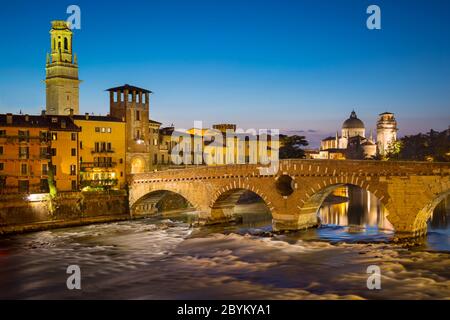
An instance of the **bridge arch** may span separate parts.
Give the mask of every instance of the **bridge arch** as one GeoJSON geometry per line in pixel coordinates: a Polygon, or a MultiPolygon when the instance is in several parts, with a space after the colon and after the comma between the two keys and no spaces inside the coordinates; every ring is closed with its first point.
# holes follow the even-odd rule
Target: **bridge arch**
{"type": "Polygon", "coordinates": [[[158,213],[163,210],[192,209],[194,210],[196,209],[195,205],[190,202],[186,197],[181,194],[177,192],[161,189],[157,189],[159,190],[154,190],[146,194],[141,197],[132,205],[131,210],[133,215],[145,214],[158,213]],[[171,202],[169,204],[165,203],[164,200],[168,200],[171,202]]]}
{"type": "Polygon", "coordinates": [[[267,215],[271,215],[273,218],[274,208],[270,199],[265,192],[249,184],[242,184],[233,182],[218,189],[211,199],[210,203],[211,213],[211,218],[215,221],[223,221],[230,220],[235,213],[235,209],[242,197],[256,199],[254,200],[260,199],[266,210],[267,215]]]}
{"type": "Polygon", "coordinates": [[[414,229],[420,232],[425,232],[427,228],[427,224],[429,219],[431,218],[434,211],[438,204],[442,201],[448,196],[450,195],[450,188],[445,188],[431,198],[426,205],[422,207],[416,216],[413,223],[414,229]]]}
{"type": "Polygon", "coordinates": [[[340,187],[349,186],[357,187],[372,194],[377,198],[387,211],[387,218],[391,224],[393,223],[389,219],[389,198],[386,194],[375,187],[371,187],[370,184],[363,180],[359,182],[357,182],[345,179],[341,182],[338,182],[330,180],[324,180],[316,184],[316,190],[313,186],[309,186],[309,188],[300,199],[298,206],[300,213],[300,218],[305,215],[314,216],[318,216],[319,211],[325,200],[331,193],[340,187]]]}

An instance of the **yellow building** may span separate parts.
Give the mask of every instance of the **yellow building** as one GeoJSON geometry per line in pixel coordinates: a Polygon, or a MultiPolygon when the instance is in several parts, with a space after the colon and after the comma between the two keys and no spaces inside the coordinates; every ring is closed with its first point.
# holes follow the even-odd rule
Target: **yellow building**
{"type": "Polygon", "coordinates": [[[73,116],[74,122],[81,130],[79,134],[80,184],[82,189],[87,187],[96,188],[107,188],[120,189],[125,187],[126,181],[126,177],[125,170],[126,166],[125,147],[125,122],[121,120],[108,116],[93,116],[86,113],[84,116],[78,115],[73,116]]]}

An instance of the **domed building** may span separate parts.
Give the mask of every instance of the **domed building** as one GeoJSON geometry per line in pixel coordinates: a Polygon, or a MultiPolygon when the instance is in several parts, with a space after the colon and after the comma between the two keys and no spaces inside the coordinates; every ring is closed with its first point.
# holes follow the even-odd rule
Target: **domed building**
{"type": "MultiPolygon", "coordinates": [[[[350,117],[343,122],[340,137],[337,131],[335,138],[331,136],[322,140],[319,154],[314,158],[327,159],[372,159],[380,153],[379,146],[375,142],[371,131],[369,138],[366,138],[366,132],[364,122],[358,118],[356,112],[353,110],[350,115],[350,117]]],[[[397,136],[391,133],[392,132],[396,133],[396,122],[393,129],[392,127],[392,123],[388,123],[391,125],[389,133],[389,141],[395,141],[397,136]]],[[[383,137],[383,141],[388,140],[388,138],[383,137]]],[[[382,133],[386,134],[385,129],[382,133]]],[[[379,116],[387,115],[385,113],[379,116]]],[[[393,117],[393,114],[389,113],[393,117]]]]}
{"type": "Polygon", "coordinates": [[[350,117],[346,120],[344,122],[342,126],[342,137],[347,139],[353,137],[358,136],[365,137],[365,127],[363,121],[358,118],[354,109],[351,113],[350,117]]]}

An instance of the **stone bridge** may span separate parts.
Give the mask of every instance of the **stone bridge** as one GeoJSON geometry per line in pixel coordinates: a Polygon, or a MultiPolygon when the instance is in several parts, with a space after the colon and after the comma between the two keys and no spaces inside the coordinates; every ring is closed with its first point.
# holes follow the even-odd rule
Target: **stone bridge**
{"type": "Polygon", "coordinates": [[[373,193],[389,212],[387,217],[397,232],[419,234],[426,233],[427,222],[437,204],[450,193],[450,164],[445,163],[331,160],[281,160],[278,172],[272,175],[261,174],[258,165],[205,166],[157,172],[137,174],[131,177],[129,198],[132,215],[138,213],[140,204],[153,197],[157,202],[166,192],[179,194],[194,207],[200,219],[211,223],[227,221],[231,216],[234,206],[244,191],[252,191],[264,200],[272,215],[274,230],[292,230],[316,226],[318,222],[317,213],[324,200],[334,189],[343,185],[354,185],[373,193]]]}

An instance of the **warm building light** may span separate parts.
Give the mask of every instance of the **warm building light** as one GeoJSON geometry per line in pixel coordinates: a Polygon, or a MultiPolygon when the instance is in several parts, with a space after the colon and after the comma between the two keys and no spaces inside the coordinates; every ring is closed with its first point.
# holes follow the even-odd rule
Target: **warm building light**
{"type": "Polygon", "coordinates": [[[42,193],[44,194],[30,194],[27,198],[28,201],[32,202],[36,202],[45,200],[48,195],[47,193],[42,193]]]}

